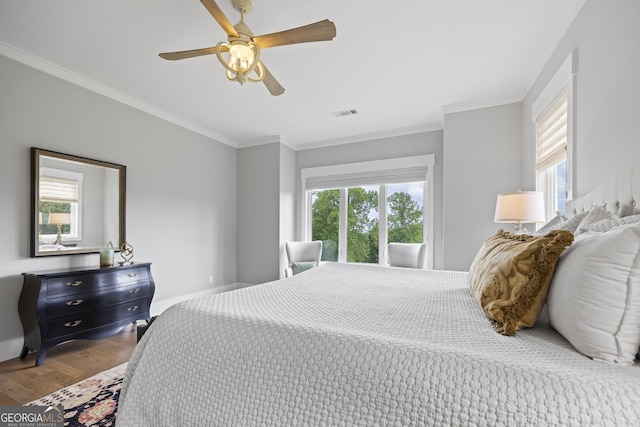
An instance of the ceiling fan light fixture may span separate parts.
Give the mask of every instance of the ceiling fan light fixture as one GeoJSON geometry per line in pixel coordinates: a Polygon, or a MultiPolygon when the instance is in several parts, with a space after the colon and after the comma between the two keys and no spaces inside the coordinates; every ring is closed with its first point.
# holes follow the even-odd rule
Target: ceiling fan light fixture
{"type": "Polygon", "coordinates": [[[219,42],[216,47],[216,54],[219,60],[226,70],[227,79],[237,81],[243,85],[246,81],[257,82],[264,80],[264,68],[259,58],[260,49],[257,44],[240,39],[229,42],[219,42]],[[257,79],[248,76],[255,70],[258,75],[257,79]],[[228,52],[228,58],[223,57],[222,52],[228,52]]]}
{"type": "Polygon", "coordinates": [[[199,0],[228,36],[228,41],[219,42],[216,46],[182,51],[159,53],[160,58],[173,61],[205,55],[216,54],[221,64],[225,67],[227,78],[243,84],[247,81],[256,82],[263,82],[270,94],[274,96],[282,95],[285,90],[272,74],[264,65],[260,59],[260,49],[295,44],[332,40],[336,35],[336,28],[334,23],[327,19],[303,26],[256,37],[244,21],[244,15],[252,10],[252,0],[231,0],[234,7],[240,14],[241,20],[233,26],[215,0],[199,0]],[[222,57],[223,52],[226,58],[222,57]]]}
{"type": "Polygon", "coordinates": [[[244,43],[233,43],[229,48],[232,60],[242,62],[244,66],[246,66],[254,61],[255,53],[253,49],[244,43]]]}

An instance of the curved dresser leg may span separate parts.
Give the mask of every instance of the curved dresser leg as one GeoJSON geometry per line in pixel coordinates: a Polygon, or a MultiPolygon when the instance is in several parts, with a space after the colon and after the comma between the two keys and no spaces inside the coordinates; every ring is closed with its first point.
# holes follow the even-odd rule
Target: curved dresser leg
{"type": "Polygon", "coordinates": [[[44,347],[40,347],[42,348],[39,350],[38,356],[36,361],[35,366],[41,366],[44,361],[46,354],[46,350],[44,347]]]}
{"type": "Polygon", "coordinates": [[[20,354],[20,359],[23,359],[28,355],[29,349],[27,346],[23,346],[23,348],[20,354]]]}

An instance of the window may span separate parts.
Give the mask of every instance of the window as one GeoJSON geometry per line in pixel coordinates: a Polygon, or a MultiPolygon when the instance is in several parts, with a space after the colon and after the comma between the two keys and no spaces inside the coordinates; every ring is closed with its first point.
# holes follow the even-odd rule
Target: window
{"type": "Polygon", "coordinates": [[[547,212],[547,218],[551,218],[556,212],[564,214],[564,205],[566,201],[568,188],[567,183],[567,95],[565,91],[540,118],[536,125],[536,161],[537,189],[545,193],[547,212]]]}
{"type": "Polygon", "coordinates": [[[574,114],[575,82],[577,59],[575,52],[572,52],[563,63],[538,98],[533,104],[532,109],[535,131],[536,151],[536,186],[538,191],[542,191],[545,195],[546,216],[549,220],[557,213],[565,214],[565,202],[572,197],[572,189],[574,185],[573,174],[573,130],[575,125],[574,114]]]}
{"type": "Polygon", "coordinates": [[[323,244],[322,261],[338,261],[338,253],[340,214],[340,199],[341,197],[339,189],[329,189],[331,190],[311,191],[312,215],[312,235],[310,240],[322,240],[323,244]]]}
{"type": "MultiPolygon", "coordinates": [[[[432,193],[432,175],[433,155],[408,158],[303,169],[302,174],[305,205],[303,222],[305,226],[304,240],[323,240],[322,261],[329,261],[386,264],[386,247],[388,242],[426,243],[430,246],[429,234],[432,230],[432,205],[424,202],[432,193]]],[[[432,254],[428,252],[427,266],[432,267],[432,254]]]]}
{"type": "Polygon", "coordinates": [[[379,263],[379,230],[378,207],[379,199],[378,195],[379,191],[379,186],[366,186],[364,187],[354,187],[346,189],[347,201],[347,262],[375,263],[379,263]]]}
{"type": "Polygon", "coordinates": [[[386,186],[387,200],[387,220],[388,242],[411,243],[422,243],[424,230],[423,211],[424,187],[423,183],[416,183],[392,184],[386,186]]]}
{"type": "Polygon", "coordinates": [[[70,213],[70,223],[61,225],[61,234],[68,240],[80,240],[80,203],[83,175],[79,173],[43,167],[40,172],[39,205],[40,242],[53,242],[57,235],[57,224],[50,222],[49,218],[52,213],[70,213]]]}

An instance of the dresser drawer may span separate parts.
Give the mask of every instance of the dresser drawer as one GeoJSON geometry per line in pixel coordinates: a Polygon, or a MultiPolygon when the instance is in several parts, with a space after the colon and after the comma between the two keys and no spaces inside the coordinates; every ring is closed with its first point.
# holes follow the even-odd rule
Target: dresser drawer
{"type": "Polygon", "coordinates": [[[138,267],[130,268],[124,270],[115,270],[106,275],[104,279],[106,281],[111,281],[116,282],[120,284],[125,284],[139,282],[145,282],[149,281],[149,270],[143,266],[138,267]]]}
{"type": "Polygon", "coordinates": [[[100,274],[77,274],[52,278],[47,280],[47,294],[48,298],[54,298],[58,295],[69,295],[100,291],[106,288],[109,289],[116,286],[149,281],[148,269],[142,265],[137,267],[122,269],[107,269],[100,274]]]}
{"type": "Polygon", "coordinates": [[[47,295],[49,296],[84,293],[89,292],[96,288],[96,286],[99,282],[97,276],[87,275],[70,275],[68,276],[59,277],[48,279],[46,282],[47,295]]]}
{"type": "Polygon", "coordinates": [[[136,319],[148,317],[148,300],[143,298],[130,301],[118,305],[96,310],[84,311],[52,319],[47,319],[46,335],[46,339],[61,337],[74,334],[101,326],[120,321],[127,318],[136,319]]]}
{"type": "Polygon", "coordinates": [[[135,283],[117,287],[108,291],[68,295],[58,298],[48,300],[46,307],[46,318],[69,315],[89,310],[94,310],[142,298],[146,298],[149,296],[151,287],[149,282],[135,283]]]}

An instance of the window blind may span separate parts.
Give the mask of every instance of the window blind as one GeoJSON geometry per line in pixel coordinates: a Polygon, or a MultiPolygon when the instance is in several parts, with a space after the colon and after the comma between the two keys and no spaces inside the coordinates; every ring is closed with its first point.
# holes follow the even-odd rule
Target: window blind
{"type": "Polygon", "coordinates": [[[567,143],[568,103],[567,91],[560,96],[560,97],[539,119],[536,126],[536,168],[538,172],[545,170],[557,164],[566,158],[567,143]]]}
{"type": "Polygon", "coordinates": [[[56,202],[64,202],[69,203],[78,202],[78,181],[47,176],[41,176],[39,180],[40,184],[39,191],[39,197],[41,201],[56,202]]]}
{"type": "Polygon", "coordinates": [[[339,188],[358,187],[362,186],[414,182],[421,182],[426,181],[427,173],[427,165],[404,168],[383,170],[329,175],[310,177],[306,178],[305,190],[319,190],[339,188]]]}

